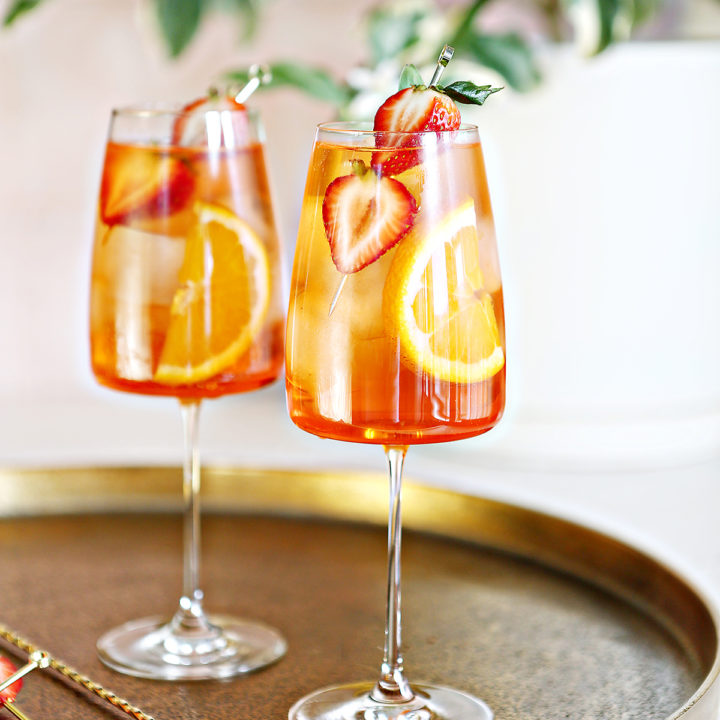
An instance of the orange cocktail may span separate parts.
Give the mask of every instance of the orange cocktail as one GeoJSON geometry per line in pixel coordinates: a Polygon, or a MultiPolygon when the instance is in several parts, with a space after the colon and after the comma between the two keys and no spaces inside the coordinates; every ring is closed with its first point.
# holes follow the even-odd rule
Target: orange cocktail
{"type": "Polygon", "coordinates": [[[298,700],[289,710],[289,720],[336,720],[340,718],[463,720],[492,720],[493,712],[483,700],[449,686],[410,682],[405,674],[401,637],[401,491],[404,460],[409,445],[458,440],[487,432],[499,421],[505,403],[505,344],[502,288],[484,163],[477,127],[463,124],[456,102],[479,105],[500,89],[462,81],[440,86],[440,76],[455,50],[445,45],[428,85],[414,65],[404,66],[397,90],[380,105],[371,123],[331,123],[318,126],[304,195],[291,287],[286,348],[286,386],[290,417],[301,429],[322,437],[384,446],[389,478],[388,559],[384,648],[378,680],[342,683],[319,689],[298,700]]]}
{"type": "Polygon", "coordinates": [[[92,369],[98,382],[112,389],[146,395],[170,396],[180,399],[184,433],[183,487],[184,507],[183,587],[177,610],[171,618],[152,616],[126,623],[105,633],[97,643],[100,658],[113,669],[140,677],[169,680],[223,679],[257,669],[277,660],[285,652],[286,642],[274,629],[256,621],[205,614],[199,576],[199,492],[198,425],[200,400],[253,390],[274,381],[282,368],[284,315],[282,305],[281,252],[275,228],[258,121],[236,98],[211,95],[177,110],[132,109],[113,112],[99,195],[91,279],[90,336],[92,369]]]}
{"type": "Polygon", "coordinates": [[[92,269],[90,334],[92,367],[98,381],[115,390],[198,399],[252,390],[275,380],[282,365],[284,324],[279,287],[280,259],[261,144],[257,143],[210,152],[205,148],[108,142],[101,189],[92,269]]]}
{"type": "MultiPolygon", "coordinates": [[[[334,180],[357,173],[365,180],[383,157],[375,146],[378,140],[341,125],[319,129],[310,165],[301,218],[288,317],[287,385],[290,416],[299,427],[318,435],[342,440],[389,445],[404,445],[454,440],[483,433],[497,424],[504,407],[505,389],[503,300],[494,229],[481,146],[476,132],[467,128],[445,136],[428,133],[422,150],[408,147],[392,150],[394,168],[410,167],[393,175],[390,192],[407,190],[414,204],[410,226],[395,245],[358,271],[345,274],[338,269],[322,215],[327,213],[326,191],[334,180]],[[342,287],[330,314],[333,298],[341,283],[342,287]]],[[[368,193],[380,202],[386,189],[372,176],[368,193]]],[[[344,209],[336,212],[337,222],[345,221],[344,209]]],[[[357,234],[368,219],[359,216],[357,234]]]]}

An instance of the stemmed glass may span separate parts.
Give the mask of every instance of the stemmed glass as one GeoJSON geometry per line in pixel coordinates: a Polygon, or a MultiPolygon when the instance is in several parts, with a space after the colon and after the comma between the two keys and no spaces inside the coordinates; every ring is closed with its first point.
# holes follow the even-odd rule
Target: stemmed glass
{"type": "Polygon", "coordinates": [[[389,472],[388,574],[385,648],[378,681],[331,686],[300,699],[289,712],[292,720],[471,718],[489,720],[493,714],[483,701],[455,689],[408,682],[402,666],[400,601],[401,485],[403,464],[408,445],[453,441],[489,431],[502,416],[505,398],[505,351],[503,300],[493,221],[478,129],[466,124],[456,131],[412,133],[372,132],[367,124],[335,123],[319,125],[310,163],[293,269],[286,347],[287,397],[291,419],[302,429],[322,437],[384,446],[389,472]]]}
{"type": "Polygon", "coordinates": [[[102,635],[97,645],[100,658],[114,670],[153,679],[186,680],[229,677],[265,666],[283,655],[287,644],[277,631],[259,622],[205,614],[199,580],[199,547],[200,543],[198,421],[201,400],[254,390],[275,380],[282,366],[284,320],[281,287],[281,252],[275,228],[264,159],[262,128],[258,117],[231,99],[195,104],[184,109],[121,109],[112,113],[99,197],[92,265],[90,316],[91,365],[98,383],[114,390],[179,398],[184,429],[184,566],[182,596],[173,618],[151,617],[129,622],[102,635]]]}

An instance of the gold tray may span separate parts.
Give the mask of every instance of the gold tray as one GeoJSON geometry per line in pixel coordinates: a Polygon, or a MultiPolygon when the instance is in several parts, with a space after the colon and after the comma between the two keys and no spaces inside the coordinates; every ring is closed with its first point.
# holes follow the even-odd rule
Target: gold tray
{"type": "MultiPolygon", "coordinates": [[[[172,613],[181,587],[180,472],[174,468],[85,468],[0,472],[3,517],[0,521],[0,621],[161,720],[192,718],[284,719],[293,701],[322,685],[375,678],[381,658],[385,571],[387,492],[385,476],[353,472],[307,472],[208,468],[203,473],[203,586],[210,611],[252,616],[280,628],[290,644],[287,656],[269,669],[227,682],[173,684],[145,681],[114,674],[95,658],[94,641],[103,631],[126,620],[165,611],[172,613]]],[[[404,651],[409,679],[454,685],[481,697],[495,710],[497,720],[670,720],[718,720],[718,615],[689,581],[653,558],[617,540],[570,522],[513,505],[408,483],[403,491],[404,543],[403,555],[404,651]]],[[[100,703],[46,672],[30,675],[17,703],[33,718],[118,718],[100,703]]]]}

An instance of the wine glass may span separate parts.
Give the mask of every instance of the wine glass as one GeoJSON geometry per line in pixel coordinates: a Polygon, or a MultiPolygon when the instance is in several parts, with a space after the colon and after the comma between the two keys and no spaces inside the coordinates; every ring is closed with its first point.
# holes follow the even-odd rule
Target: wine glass
{"type": "Polygon", "coordinates": [[[149,617],[127,623],[104,634],[96,644],[101,660],[119,672],[152,679],[189,680],[230,677],[262,667],[283,656],[287,644],[276,630],[255,621],[205,614],[199,580],[199,546],[200,540],[198,423],[201,400],[254,390],[276,380],[282,366],[284,321],[281,285],[281,251],[275,227],[265,166],[261,124],[257,116],[231,99],[194,103],[184,109],[120,109],[112,113],[99,197],[92,265],[90,316],[91,365],[97,382],[113,390],[179,398],[184,432],[184,564],[182,596],[173,618],[149,617]]]}
{"type": "Polygon", "coordinates": [[[505,403],[505,353],[503,300],[493,221],[478,129],[464,124],[458,131],[409,133],[372,132],[369,124],[331,123],[318,126],[306,186],[292,278],[286,346],[286,385],[290,417],[300,428],[321,437],[384,446],[389,471],[388,576],[385,647],[378,680],[328,687],[304,697],[288,713],[293,720],[470,718],[488,720],[493,714],[484,702],[456,689],[409,682],[404,674],[401,647],[400,574],[402,468],[408,445],[459,440],[489,431],[500,419],[505,403]]]}

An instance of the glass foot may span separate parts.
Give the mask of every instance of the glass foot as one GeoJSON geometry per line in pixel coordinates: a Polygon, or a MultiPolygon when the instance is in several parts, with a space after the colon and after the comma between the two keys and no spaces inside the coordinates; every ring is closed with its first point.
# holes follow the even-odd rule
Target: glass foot
{"type": "Polygon", "coordinates": [[[97,641],[97,651],[102,662],[118,672],[142,678],[179,681],[227,678],[257,670],[277,660],[284,655],[287,647],[285,640],[276,630],[259,622],[212,615],[208,618],[209,624],[192,631],[182,630],[165,618],[151,617],[129,622],[106,633],[97,641]]]}
{"type": "Polygon", "coordinates": [[[449,688],[422,684],[411,684],[415,697],[412,701],[396,704],[387,704],[374,701],[370,696],[374,683],[355,683],[324,688],[302,698],[289,711],[289,720],[492,720],[493,712],[484,702],[463,692],[449,688]]]}

